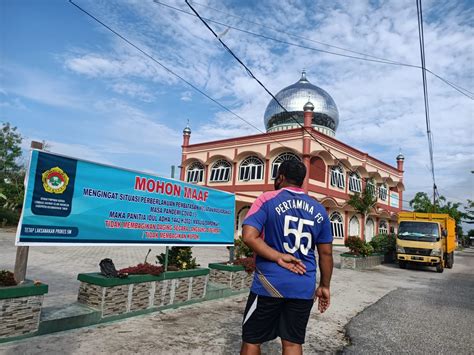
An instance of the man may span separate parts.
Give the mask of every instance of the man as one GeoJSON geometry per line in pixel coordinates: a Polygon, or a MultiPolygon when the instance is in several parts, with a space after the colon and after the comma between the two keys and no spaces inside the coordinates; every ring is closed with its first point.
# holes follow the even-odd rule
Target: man
{"type": "Polygon", "coordinates": [[[306,328],[313,302],[318,298],[318,309],[322,314],[330,305],[330,282],[333,268],[331,227],[325,208],[301,190],[306,174],[305,164],[292,160],[283,162],[280,166],[274,183],[275,191],[263,193],[252,205],[243,224],[243,241],[256,253],[256,271],[244,315],[242,330],[242,342],[241,355],[260,354],[260,344],[281,337],[283,353],[287,355],[302,354],[302,346],[305,338],[306,328]],[[316,290],[316,274],[315,245],[318,251],[321,280],[316,290]]]}

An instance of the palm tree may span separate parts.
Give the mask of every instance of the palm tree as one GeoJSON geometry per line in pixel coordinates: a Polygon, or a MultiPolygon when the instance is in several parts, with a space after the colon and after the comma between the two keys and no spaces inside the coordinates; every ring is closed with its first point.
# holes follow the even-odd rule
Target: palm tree
{"type": "Polygon", "coordinates": [[[363,216],[364,241],[366,239],[366,224],[367,218],[372,208],[374,208],[377,202],[376,194],[374,188],[367,184],[362,192],[362,193],[355,192],[349,199],[348,204],[352,207],[359,213],[363,216]]]}

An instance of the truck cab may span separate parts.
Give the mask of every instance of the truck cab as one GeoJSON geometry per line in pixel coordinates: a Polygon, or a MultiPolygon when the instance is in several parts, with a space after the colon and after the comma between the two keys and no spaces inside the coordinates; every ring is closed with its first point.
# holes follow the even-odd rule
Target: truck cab
{"type": "Polygon", "coordinates": [[[443,272],[445,267],[452,268],[454,261],[455,238],[454,233],[454,220],[445,214],[401,212],[399,216],[399,221],[397,238],[396,242],[397,248],[397,258],[400,268],[405,269],[408,263],[412,263],[423,264],[429,266],[435,266],[437,272],[443,272]]]}

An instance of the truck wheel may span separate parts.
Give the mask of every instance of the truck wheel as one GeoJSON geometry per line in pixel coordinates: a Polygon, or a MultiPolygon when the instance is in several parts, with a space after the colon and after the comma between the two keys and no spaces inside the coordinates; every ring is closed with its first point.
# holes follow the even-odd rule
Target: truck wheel
{"type": "Polygon", "coordinates": [[[448,253],[447,261],[447,265],[446,263],[447,268],[451,269],[453,267],[454,261],[454,254],[453,252],[449,254],[448,253]]]}
{"type": "Polygon", "coordinates": [[[439,264],[436,265],[436,272],[438,273],[442,273],[444,271],[444,267],[442,259],[439,264]]]}
{"type": "Polygon", "coordinates": [[[399,268],[404,269],[406,269],[407,266],[406,261],[399,261],[399,268]]]}

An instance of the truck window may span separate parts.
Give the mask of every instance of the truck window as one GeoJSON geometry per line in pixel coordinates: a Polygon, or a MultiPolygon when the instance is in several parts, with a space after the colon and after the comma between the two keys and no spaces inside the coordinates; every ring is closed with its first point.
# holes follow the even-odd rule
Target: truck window
{"type": "Polygon", "coordinates": [[[439,231],[437,223],[427,222],[418,222],[402,221],[399,226],[398,237],[399,239],[408,240],[431,241],[436,241],[439,237],[439,231]]]}

